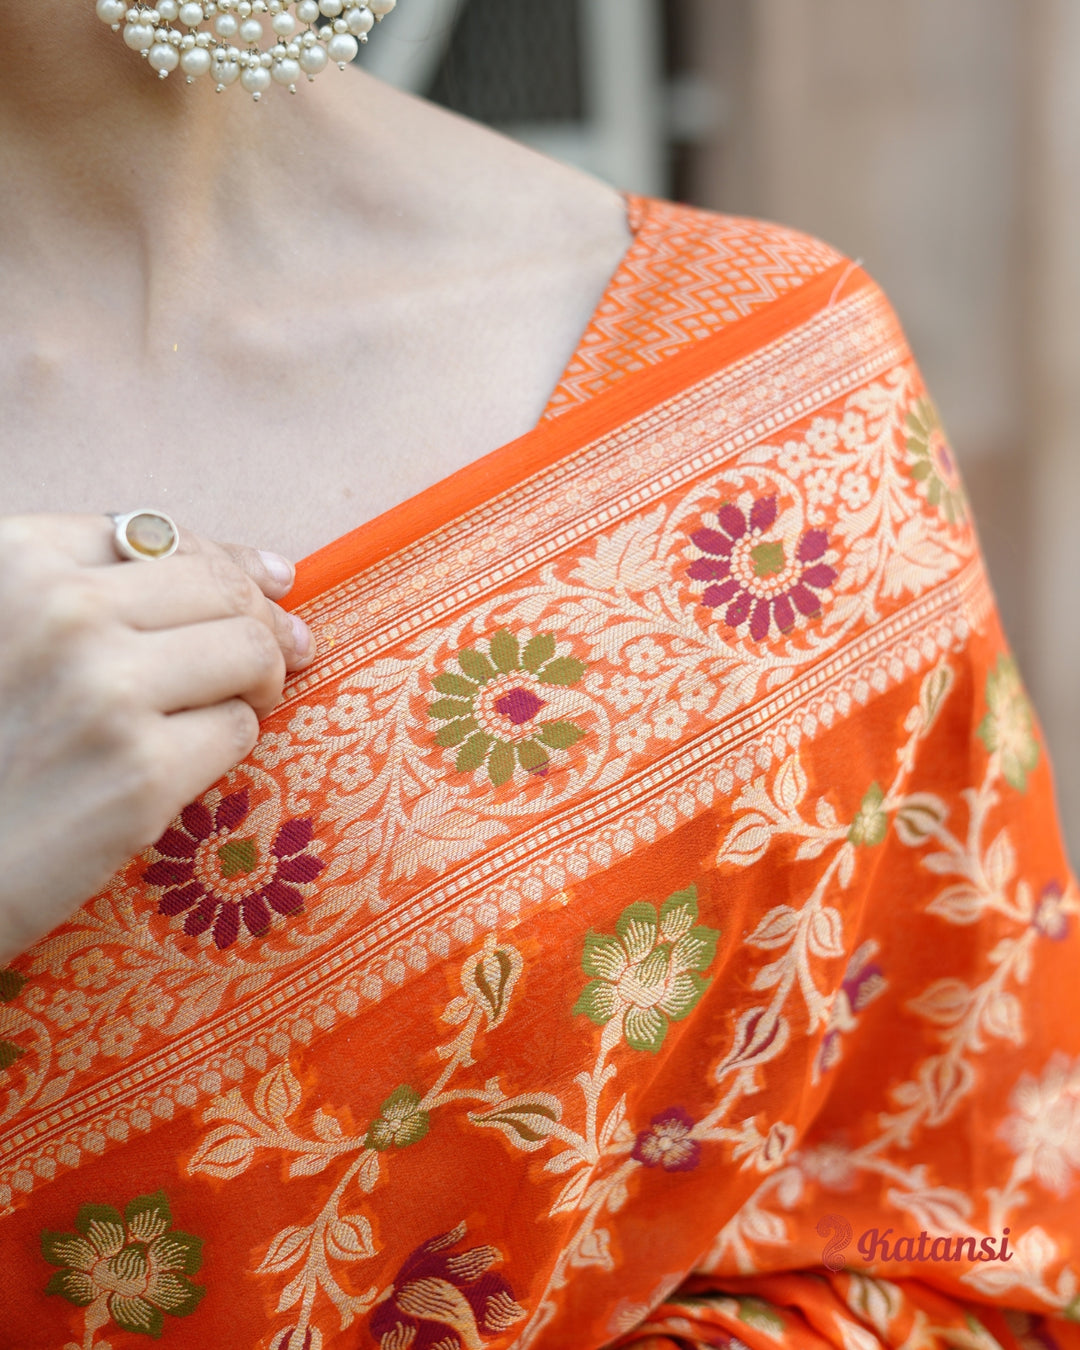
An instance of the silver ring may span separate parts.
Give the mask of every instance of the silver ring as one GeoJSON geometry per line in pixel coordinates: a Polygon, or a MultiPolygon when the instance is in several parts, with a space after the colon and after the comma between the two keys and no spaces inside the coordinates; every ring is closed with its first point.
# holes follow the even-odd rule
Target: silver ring
{"type": "Polygon", "coordinates": [[[125,513],[106,513],[114,524],[114,543],[117,553],[123,560],[156,561],[169,557],[177,550],[179,543],[179,531],[177,525],[169,515],[159,510],[143,508],[125,513]]]}

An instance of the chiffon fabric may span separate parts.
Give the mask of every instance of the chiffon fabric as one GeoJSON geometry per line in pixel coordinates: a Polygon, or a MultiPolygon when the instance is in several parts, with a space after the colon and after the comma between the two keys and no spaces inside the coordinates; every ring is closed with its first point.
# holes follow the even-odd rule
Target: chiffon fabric
{"type": "Polygon", "coordinates": [[[156,1338],[176,1350],[550,1350],[816,1347],[1080,1347],[1080,903],[1058,838],[1046,752],[995,613],[962,487],[938,418],[886,299],[863,271],[813,239],[770,225],[633,198],[633,241],[541,423],[528,435],[304,561],[291,602],[318,633],[321,657],[289,685],[255,750],[65,924],[0,973],[0,1347],[9,1350],[133,1350],[156,1338]]]}

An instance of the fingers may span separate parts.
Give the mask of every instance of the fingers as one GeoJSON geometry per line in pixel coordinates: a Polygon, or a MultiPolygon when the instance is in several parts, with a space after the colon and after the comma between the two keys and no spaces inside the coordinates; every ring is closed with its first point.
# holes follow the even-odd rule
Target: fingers
{"type": "Polygon", "coordinates": [[[155,754],[169,791],[170,801],[166,804],[161,818],[166,822],[252,752],[258,739],[259,721],[250,704],[243,699],[233,698],[215,705],[177,712],[158,720],[155,736],[159,739],[155,754]]]}
{"type": "Polygon", "coordinates": [[[296,670],[309,663],[315,654],[314,643],[306,624],[268,599],[249,575],[221,551],[208,550],[173,556],[148,567],[140,565],[103,569],[96,574],[96,583],[107,596],[113,614],[131,627],[143,631],[161,630],[247,615],[264,622],[276,638],[289,670],[296,670]]]}
{"type": "MultiPolygon", "coordinates": [[[[13,546],[51,547],[85,567],[104,567],[121,563],[113,543],[113,523],[106,514],[63,514],[37,513],[32,515],[10,516],[0,519],[0,543],[8,542],[13,546]]],[[[292,587],[294,576],[294,566],[280,555],[230,543],[219,544],[181,527],[177,555],[227,558],[248,575],[269,599],[281,599],[292,587]]],[[[123,560],[125,568],[133,565],[123,560]]]]}
{"type": "Polygon", "coordinates": [[[138,689],[146,705],[160,712],[169,713],[214,705],[238,696],[250,704],[260,719],[267,716],[280,702],[286,669],[281,649],[265,623],[246,615],[133,635],[129,658],[138,674],[138,689]]]}
{"type": "Polygon", "coordinates": [[[0,522],[0,540],[14,547],[51,547],[85,567],[101,566],[119,561],[113,542],[113,523],[104,515],[54,514],[41,513],[30,515],[4,517],[0,522]]]}
{"type": "Polygon", "coordinates": [[[204,538],[189,531],[182,531],[177,553],[181,555],[196,555],[226,558],[251,578],[264,594],[271,599],[280,599],[291,589],[295,574],[294,566],[281,555],[231,543],[222,543],[204,538]]]}

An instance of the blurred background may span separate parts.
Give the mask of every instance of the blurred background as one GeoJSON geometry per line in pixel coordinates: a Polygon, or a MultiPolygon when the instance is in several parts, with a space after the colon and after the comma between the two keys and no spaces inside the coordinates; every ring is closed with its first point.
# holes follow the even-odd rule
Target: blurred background
{"type": "Polygon", "coordinates": [[[861,262],[891,295],[962,463],[1004,621],[1040,713],[1055,760],[1061,811],[1075,862],[1080,855],[1080,4],[1075,0],[538,0],[403,0],[360,59],[371,72],[603,177],[617,186],[730,213],[765,217],[817,234],[861,262]]]}

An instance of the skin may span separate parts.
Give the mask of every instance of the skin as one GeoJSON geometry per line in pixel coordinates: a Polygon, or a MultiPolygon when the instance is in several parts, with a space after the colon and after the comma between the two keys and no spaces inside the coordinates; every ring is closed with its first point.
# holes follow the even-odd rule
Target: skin
{"type": "Polygon", "coordinates": [[[622,200],[608,188],[361,74],[330,70],[292,97],[275,88],[257,107],[237,87],[217,97],[208,83],[161,80],[95,17],[91,0],[65,5],[63,50],[42,47],[34,6],[3,6],[0,29],[0,509],[0,963],[49,930],[162,831],[177,811],[252,749],[259,719],[278,703],[285,674],[313,659],[307,635],[278,606],[290,582],[273,578],[257,549],[298,559],[534,426],[629,240],[622,200]],[[170,511],[183,527],[182,554],[148,566],[115,561],[102,512],[150,504],[170,511]]]}

